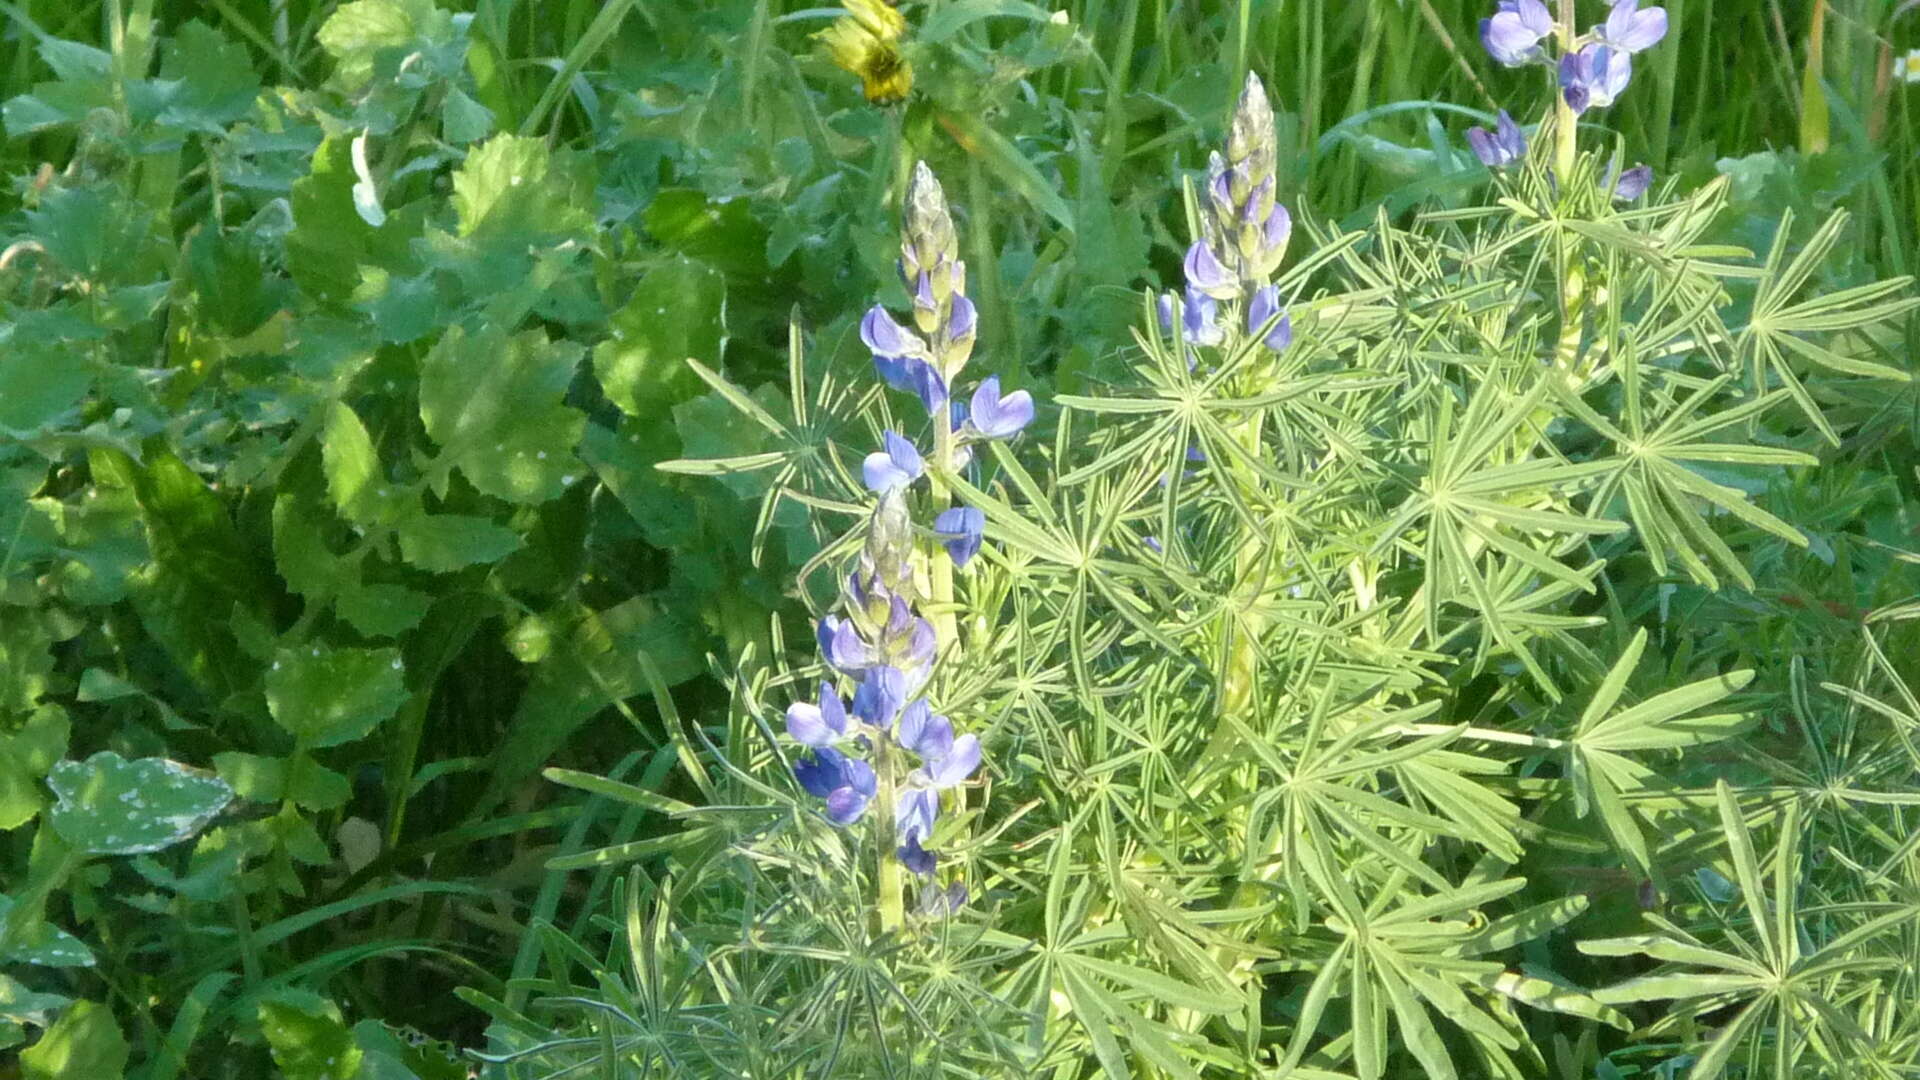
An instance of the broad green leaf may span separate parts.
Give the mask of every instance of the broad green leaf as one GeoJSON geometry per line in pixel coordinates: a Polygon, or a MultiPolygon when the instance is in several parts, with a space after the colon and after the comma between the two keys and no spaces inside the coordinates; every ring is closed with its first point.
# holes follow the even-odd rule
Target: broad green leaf
{"type": "Polygon", "coordinates": [[[335,402],[329,409],[321,440],[322,460],[329,493],[342,516],[355,524],[366,526],[390,523],[406,512],[409,492],[395,489],[387,480],[371,437],[353,409],[341,402],[335,402]]]}
{"type": "Polygon", "coordinates": [[[217,773],[240,798],[263,803],[277,802],[284,798],[286,790],[287,764],[286,759],[256,755],[235,751],[217,753],[213,759],[217,773]]]}
{"type": "Polygon", "coordinates": [[[682,256],[651,269],[636,286],[630,299],[613,317],[608,339],[596,346],[593,355],[594,372],[608,398],[630,417],[656,420],[665,416],[673,407],[702,393],[702,381],[684,363],[690,358],[718,367],[725,339],[726,280],[717,271],[682,256]]]}
{"type": "MultiPolygon", "coordinates": [[[[14,943],[0,954],[0,963],[14,963],[56,968],[91,967],[96,966],[96,958],[87,945],[73,935],[39,918],[14,928],[14,943]]],[[[4,932],[16,906],[14,898],[0,893],[0,932],[4,932]]]]}
{"type": "Polygon", "coordinates": [[[193,19],[179,26],[167,44],[160,69],[161,83],[171,84],[165,105],[155,120],[158,124],[224,137],[228,126],[250,115],[261,86],[248,50],[205,23],[193,19]]]}
{"type": "Polygon", "coordinates": [[[335,599],[335,608],[338,614],[358,632],[368,637],[396,637],[419,624],[431,606],[433,599],[429,594],[394,584],[369,584],[343,589],[335,599]]]}
{"type": "MultiPolygon", "coordinates": [[[[378,267],[397,276],[410,273],[417,262],[408,244],[420,233],[420,213],[395,211],[377,228],[368,224],[355,209],[352,192],[356,180],[351,161],[350,139],[341,135],[328,138],[313,154],[311,172],[293,184],[290,201],[295,227],[286,239],[288,270],[303,293],[326,302],[345,305],[353,300],[366,267],[378,267]]],[[[362,0],[370,4],[386,4],[389,0],[362,0]]]]}
{"type": "Polygon", "coordinates": [[[20,1062],[25,1080],[122,1080],[131,1048],[107,1006],[81,1000],[72,1005],[36,1044],[21,1053],[20,1062]]]}
{"type": "Polygon", "coordinates": [[[338,1009],[330,1000],[264,1000],[259,1006],[259,1020],[273,1057],[285,1080],[352,1080],[360,1070],[363,1053],[342,1020],[338,1009]]]}
{"type": "Polygon", "coordinates": [[[438,8],[431,0],[354,0],[335,9],[318,31],[318,43],[336,60],[336,77],[348,90],[362,87],[374,74],[377,59],[383,51],[412,49],[424,41],[441,41],[453,36],[453,15],[438,8]]]}
{"type": "Polygon", "coordinates": [[[0,428],[20,432],[31,432],[53,423],[76,408],[91,388],[93,380],[91,361],[75,351],[12,346],[0,352],[0,428]]]}
{"type": "Polygon", "coordinates": [[[70,1004],[71,999],[59,995],[32,991],[16,980],[4,974],[0,974],[0,1019],[17,1024],[45,1028],[56,1013],[70,1004]]]}
{"type": "Polygon", "coordinates": [[[263,682],[268,705],[275,720],[307,748],[324,747],[359,739],[394,715],[407,696],[401,659],[397,649],[339,648],[314,645],[281,648],[263,682]]]}
{"type": "Polygon", "coordinates": [[[77,849],[94,854],[132,854],[156,851],[193,836],[231,802],[233,791],[224,781],[159,757],[129,761],[112,751],[100,751],[84,762],[64,761],[53,767],[47,781],[58,801],[48,816],[58,834],[77,849]]]}
{"type": "Polygon", "coordinates": [[[400,523],[397,532],[403,559],[420,569],[438,573],[452,572],[472,565],[496,562],[520,548],[521,540],[519,534],[487,518],[469,515],[442,514],[413,516],[400,523]]]}
{"type": "Polygon", "coordinates": [[[13,829],[32,819],[46,804],[40,782],[66,752],[71,725],[64,711],[49,706],[36,710],[20,729],[11,734],[0,734],[0,831],[13,829]]]}
{"type": "Polygon", "coordinates": [[[441,339],[421,365],[420,414],[430,436],[441,446],[445,463],[456,467],[481,492],[515,503],[541,503],[556,497],[585,474],[585,466],[573,454],[585,427],[585,416],[562,403],[581,355],[579,345],[549,341],[540,329],[509,337],[491,328],[471,337],[456,327],[441,339]]]}
{"type": "Polygon", "coordinates": [[[584,232],[592,227],[590,186],[584,189],[540,139],[502,133],[473,149],[453,177],[452,204],[459,221],[458,235],[467,238],[483,231],[506,236],[558,236],[584,232]]]}

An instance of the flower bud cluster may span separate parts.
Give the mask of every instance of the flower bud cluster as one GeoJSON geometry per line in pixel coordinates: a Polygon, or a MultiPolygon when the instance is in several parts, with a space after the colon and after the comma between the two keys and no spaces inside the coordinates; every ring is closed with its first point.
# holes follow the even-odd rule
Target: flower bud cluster
{"type": "MultiPolygon", "coordinates": [[[[1227,339],[1221,320],[1221,304],[1244,300],[1246,331],[1277,353],[1287,347],[1292,336],[1290,319],[1270,278],[1284,257],[1291,231],[1291,214],[1276,198],[1277,144],[1271,105],[1259,77],[1250,72],[1229,124],[1224,156],[1216,150],[1210,157],[1206,194],[1200,216],[1201,234],[1188,249],[1182,264],[1186,285],[1183,295],[1164,294],[1156,299],[1162,331],[1173,334],[1177,317],[1181,342],[1191,346],[1218,346],[1227,339]]],[[[1192,352],[1188,353],[1189,367],[1196,363],[1192,352]]]]}
{"type": "Polygon", "coordinates": [[[874,355],[877,372],[893,388],[918,394],[930,414],[941,408],[949,398],[949,388],[971,356],[977,328],[977,310],[966,294],[966,266],[958,256],[958,237],[943,191],[927,165],[922,161],[915,166],[905,199],[899,272],[912,304],[912,323],[918,332],[899,325],[881,304],[871,308],[861,323],[861,337],[874,355]]]}

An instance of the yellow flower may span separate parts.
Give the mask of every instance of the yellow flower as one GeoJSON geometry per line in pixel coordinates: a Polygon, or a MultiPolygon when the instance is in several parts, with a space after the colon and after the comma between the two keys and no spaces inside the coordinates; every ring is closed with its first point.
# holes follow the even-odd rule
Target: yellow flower
{"type": "Polygon", "coordinates": [[[1897,58],[1894,63],[1894,75],[1908,83],[1920,83],[1920,48],[1908,52],[1905,56],[1897,58]]]}
{"type": "Polygon", "coordinates": [[[870,102],[883,105],[899,102],[906,97],[913,84],[913,71],[900,51],[899,43],[907,28],[905,17],[882,0],[843,0],[843,7],[849,12],[817,35],[834,63],[861,78],[865,95],[870,102]]]}

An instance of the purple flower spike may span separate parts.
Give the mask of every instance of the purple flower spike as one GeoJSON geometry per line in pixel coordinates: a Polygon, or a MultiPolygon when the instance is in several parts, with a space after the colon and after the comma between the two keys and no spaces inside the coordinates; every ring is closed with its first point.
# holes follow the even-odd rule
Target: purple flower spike
{"type": "MultiPolygon", "coordinates": [[[[1218,324],[1218,302],[1211,297],[1190,287],[1185,294],[1182,309],[1182,332],[1184,340],[1190,344],[1209,346],[1218,345],[1224,340],[1224,332],[1218,324]]],[[[1193,367],[1193,358],[1189,356],[1189,367],[1193,367]]]]}
{"type": "Polygon", "coordinates": [[[889,429],[884,434],[884,450],[869,454],[863,464],[863,473],[866,486],[877,495],[905,487],[919,478],[924,473],[924,464],[917,450],[910,441],[889,429]]]}
{"type": "Polygon", "coordinates": [[[897,849],[896,856],[902,865],[912,872],[923,877],[932,875],[937,867],[937,856],[933,853],[927,852],[921,847],[917,836],[913,836],[897,849]]]}
{"type": "Polygon", "coordinates": [[[1542,0],[1501,0],[1495,15],[1481,21],[1481,40],[1488,53],[1499,63],[1511,67],[1524,65],[1542,59],[1544,55],[1540,42],[1554,32],[1553,16],[1542,0]]]}
{"type": "Polygon", "coordinates": [[[1034,404],[1030,394],[1025,391],[1016,391],[1002,397],[998,376],[988,376],[980,385],[972,396],[970,408],[970,424],[981,436],[991,439],[1009,438],[1025,427],[1034,418],[1034,404]]]}
{"type": "Polygon", "coordinates": [[[940,513],[935,520],[934,527],[956,567],[964,567],[979,550],[983,542],[984,513],[975,507],[954,507],[940,513]]]}
{"type": "Polygon", "coordinates": [[[1525,135],[1505,109],[1499,111],[1495,132],[1475,126],[1468,130],[1467,139],[1476,157],[1488,168],[1497,168],[1524,159],[1527,147],[1525,135]]]}
{"type": "Polygon", "coordinates": [[[1596,36],[1608,46],[1623,54],[1632,54],[1652,47],[1664,38],[1668,29],[1668,16],[1664,8],[1655,6],[1643,11],[1637,11],[1639,0],[1615,0],[1603,25],[1595,28],[1596,36]]]}
{"type": "Polygon", "coordinates": [[[882,665],[870,669],[856,689],[852,703],[853,714],[866,724],[882,730],[890,730],[901,711],[906,694],[906,680],[904,674],[894,667],[882,665]]]}
{"type": "Polygon", "coordinates": [[[1631,77],[1631,60],[1626,54],[1615,52],[1604,45],[1590,44],[1578,52],[1563,57],[1560,66],[1560,84],[1567,103],[1577,116],[1592,108],[1604,108],[1611,105],[1627,86],[1631,77]]]}
{"type": "Polygon", "coordinates": [[[1653,180],[1653,172],[1650,166],[1640,165],[1621,173],[1616,182],[1613,193],[1613,198],[1620,201],[1630,201],[1637,200],[1647,192],[1653,180]]]}
{"type": "Polygon", "coordinates": [[[1217,257],[1205,241],[1196,241],[1188,250],[1183,264],[1190,291],[1196,290],[1216,299],[1231,299],[1238,295],[1238,283],[1217,257]]]}
{"type": "Polygon", "coordinates": [[[1278,315],[1279,319],[1262,339],[1268,348],[1277,353],[1293,343],[1293,319],[1280,304],[1280,286],[1268,285],[1252,295],[1253,299],[1247,302],[1247,334],[1258,334],[1267,325],[1267,321],[1278,315]]]}
{"type": "Polygon", "coordinates": [[[862,319],[860,331],[861,339],[876,357],[905,358],[926,356],[926,346],[917,335],[897,324],[883,306],[875,305],[862,319]]]}
{"type": "Polygon", "coordinates": [[[818,705],[805,702],[796,702],[789,706],[786,713],[788,735],[805,745],[816,748],[828,746],[846,735],[847,716],[843,702],[830,685],[824,682],[820,685],[818,705]]]}

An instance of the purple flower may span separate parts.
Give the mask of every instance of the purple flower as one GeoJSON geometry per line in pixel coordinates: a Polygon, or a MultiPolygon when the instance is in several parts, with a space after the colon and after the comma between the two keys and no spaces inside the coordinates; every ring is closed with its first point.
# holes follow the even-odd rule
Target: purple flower
{"type": "MultiPolygon", "coordinates": [[[[1224,332],[1218,324],[1218,303],[1214,298],[1190,287],[1185,293],[1182,310],[1182,332],[1184,340],[1190,344],[1211,346],[1220,344],[1224,339],[1224,332]]],[[[1193,367],[1194,359],[1189,356],[1189,368],[1193,367]]]]}
{"type": "Polygon", "coordinates": [[[817,626],[817,637],[820,649],[830,666],[844,673],[858,676],[878,662],[874,651],[862,638],[852,622],[830,615],[823,618],[817,626]]]}
{"type": "Polygon", "coordinates": [[[893,653],[906,676],[909,693],[923,685],[930,671],[937,649],[937,635],[932,623],[923,618],[916,618],[902,639],[896,639],[893,645],[893,653]]]}
{"type": "Polygon", "coordinates": [[[947,337],[949,341],[958,342],[970,340],[974,337],[977,323],[977,311],[972,301],[963,294],[955,294],[947,327],[947,337]]]}
{"type": "Polygon", "coordinates": [[[954,881],[943,890],[931,881],[922,887],[915,912],[923,917],[939,919],[951,916],[967,903],[969,895],[966,885],[959,881],[954,881]]]}
{"type": "Polygon", "coordinates": [[[1156,299],[1156,312],[1161,330],[1163,334],[1171,335],[1173,331],[1174,305],[1174,298],[1172,293],[1160,293],[1156,299]]]}
{"type": "Polygon", "coordinates": [[[1215,207],[1223,217],[1229,216],[1234,212],[1235,202],[1232,195],[1233,178],[1242,171],[1237,167],[1226,167],[1218,152],[1211,153],[1211,165],[1209,183],[1209,193],[1215,207]]]}
{"type": "Polygon", "coordinates": [[[814,748],[825,747],[846,736],[847,718],[845,707],[837,692],[829,684],[822,682],[819,689],[819,703],[795,702],[789,706],[786,713],[787,729],[789,735],[801,743],[814,748]]]}
{"type": "Polygon", "coordinates": [[[1291,225],[1290,214],[1284,205],[1275,203],[1263,226],[1263,246],[1268,256],[1276,258],[1278,254],[1284,250],[1290,237],[1291,225]]]}
{"type": "Polygon", "coordinates": [[[1506,110],[1500,109],[1495,131],[1491,133],[1478,126],[1468,128],[1467,139],[1476,157],[1488,168],[1497,168],[1525,158],[1527,147],[1525,135],[1506,110]]]}
{"type": "Polygon", "coordinates": [[[1559,78],[1566,102],[1577,116],[1590,108],[1606,108],[1625,90],[1631,77],[1631,62],[1626,54],[1616,52],[1604,45],[1589,44],[1576,53],[1563,56],[1560,63],[1559,78]]]}
{"type": "Polygon", "coordinates": [[[1493,17],[1481,20],[1481,40],[1488,53],[1499,63],[1512,67],[1531,63],[1544,57],[1540,42],[1554,32],[1554,19],[1543,0],[1501,0],[1493,17]]]}
{"type": "Polygon", "coordinates": [[[907,693],[905,676],[899,669],[886,665],[879,665],[868,670],[856,689],[852,703],[852,711],[862,722],[882,730],[890,730],[901,709],[907,693]]]}
{"type": "Polygon", "coordinates": [[[924,465],[921,457],[911,441],[888,429],[883,436],[884,451],[878,451],[868,455],[863,464],[863,473],[866,486],[879,495],[905,487],[923,475],[924,465]]]}
{"type": "Polygon", "coordinates": [[[979,550],[983,542],[984,513],[975,507],[953,507],[942,512],[935,518],[934,527],[956,567],[964,567],[979,550]]]}
{"type": "Polygon", "coordinates": [[[981,436],[991,439],[1007,438],[1017,433],[1033,420],[1034,404],[1030,394],[1025,391],[1016,391],[1002,397],[998,376],[988,376],[971,396],[969,426],[981,436]]]}
{"type": "Polygon", "coordinates": [[[934,413],[947,398],[947,384],[931,363],[912,357],[887,357],[875,354],[874,361],[876,371],[887,384],[895,389],[916,394],[930,414],[934,413]]]}
{"type": "Polygon", "coordinates": [[[917,316],[923,314],[927,317],[923,325],[937,318],[937,301],[933,292],[930,273],[923,269],[917,274],[912,300],[917,316]]]}
{"type": "Polygon", "coordinates": [[[926,785],[936,789],[952,787],[968,779],[979,767],[982,757],[981,746],[977,735],[967,734],[956,737],[947,752],[938,757],[926,760],[913,776],[923,778],[926,785]]]}
{"type": "Polygon", "coordinates": [[[908,357],[923,358],[927,355],[926,346],[916,334],[898,325],[882,305],[874,305],[862,319],[860,330],[861,339],[875,356],[898,358],[908,357]]]}
{"type": "Polygon", "coordinates": [[[923,849],[920,844],[918,835],[908,836],[905,842],[897,849],[896,856],[904,867],[919,876],[932,876],[937,866],[937,856],[923,849]]]}
{"type": "Polygon", "coordinates": [[[1189,285],[1189,292],[1196,290],[1216,299],[1231,299],[1238,295],[1238,282],[1224,266],[1207,243],[1203,240],[1192,243],[1183,261],[1184,272],[1189,285]]]}
{"type": "Polygon", "coordinates": [[[1633,201],[1644,195],[1649,189],[1653,179],[1652,167],[1643,164],[1622,172],[1616,181],[1613,192],[1613,198],[1620,201],[1633,201]]]}
{"type": "Polygon", "coordinates": [[[1256,291],[1248,305],[1247,314],[1249,334],[1259,335],[1265,329],[1263,342],[1271,351],[1280,352],[1291,343],[1292,335],[1290,316],[1280,304],[1278,286],[1268,285],[1256,291]],[[1270,329],[1266,329],[1270,320],[1277,316],[1270,329]]]}
{"type": "Polygon", "coordinates": [[[1601,42],[1623,54],[1630,54],[1646,50],[1664,38],[1668,28],[1668,17],[1664,8],[1655,6],[1643,11],[1637,10],[1639,0],[1615,0],[1604,24],[1595,28],[1595,35],[1601,42]]]}
{"type": "Polygon", "coordinates": [[[877,790],[876,775],[867,762],[849,757],[829,747],[820,747],[794,765],[795,778],[807,792],[826,801],[826,816],[834,825],[845,826],[852,824],[862,816],[877,790]]]}
{"type": "Polygon", "coordinates": [[[932,713],[930,706],[923,697],[908,705],[901,714],[896,740],[903,747],[927,759],[946,757],[953,749],[955,738],[951,723],[944,715],[932,713]]]}

